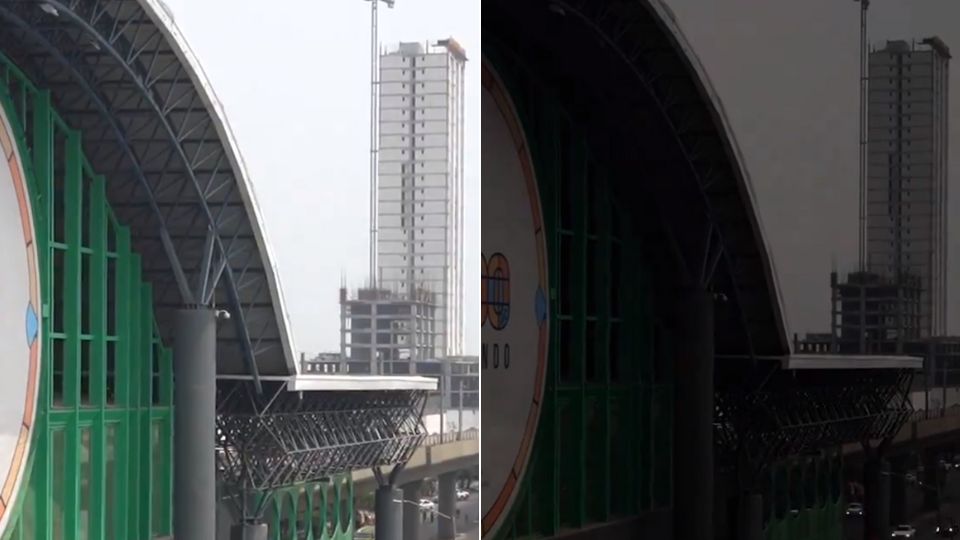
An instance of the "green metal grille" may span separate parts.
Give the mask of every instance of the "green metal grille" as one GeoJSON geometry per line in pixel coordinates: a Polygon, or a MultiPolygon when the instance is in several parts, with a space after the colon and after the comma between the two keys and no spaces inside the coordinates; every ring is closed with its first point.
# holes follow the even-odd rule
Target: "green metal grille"
{"type": "Polygon", "coordinates": [[[551,309],[551,333],[544,403],[530,463],[517,500],[499,537],[506,539],[538,537],[671,506],[672,393],[668,370],[655,370],[654,329],[647,268],[641,257],[636,229],[611,196],[611,185],[628,179],[602,168],[602,160],[590,149],[559,101],[551,98],[548,89],[538,84],[515,58],[496,44],[484,42],[484,54],[502,78],[514,100],[528,140],[538,180],[548,243],[551,309]]]}
{"type": "Polygon", "coordinates": [[[92,169],[83,153],[81,134],[65,124],[52,108],[50,93],[33,85],[7,58],[0,53],[0,104],[11,119],[25,168],[33,208],[42,284],[43,350],[39,400],[27,472],[4,540],[144,539],[172,532],[172,354],[160,341],[154,324],[151,287],[143,281],[140,257],[131,250],[130,231],[118,223],[105,197],[107,180],[92,169]]]}
{"type": "Polygon", "coordinates": [[[766,540],[839,540],[842,536],[842,502],[840,497],[842,482],[842,461],[838,453],[816,457],[791,459],[776,464],[768,474],[764,496],[765,536],[766,540]]]}
{"type": "Polygon", "coordinates": [[[352,481],[349,475],[341,475],[330,481],[315,482],[273,491],[265,504],[264,521],[268,526],[270,540],[348,540],[353,537],[354,527],[354,494],[352,481]]]}

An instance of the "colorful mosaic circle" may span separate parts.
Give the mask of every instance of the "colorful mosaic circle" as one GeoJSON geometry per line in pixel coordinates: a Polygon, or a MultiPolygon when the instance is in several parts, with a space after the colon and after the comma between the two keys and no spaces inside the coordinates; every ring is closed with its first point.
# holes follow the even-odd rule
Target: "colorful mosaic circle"
{"type": "MultiPolygon", "coordinates": [[[[3,256],[0,260],[0,356],[3,361],[3,376],[0,381],[0,487],[0,530],[4,530],[28,460],[30,436],[35,414],[39,367],[41,356],[41,324],[38,254],[35,242],[34,223],[24,168],[11,120],[4,108],[0,106],[0,147],[4,162],[0,164],[0,244],[3,248],[3,256]]],[[[0,99],[1,106],[8,101],[0,99]]]]}
{"type": "Polygon", "coordinates": [[[504,86],[485,61],[482,65],[482,174],[481,207],[484,232],[481,243],[484,260],[482,280],[483,303],[481,396],[483,413],[481,449],[482,486],[481,493],[482,533],[483,538],[494,537],[517,497],[521,480],[526,472],[539,420],[546,373],[549,326],[549,312],[546,247],[538,186],[524,133],[515,109],[504,86]]]}

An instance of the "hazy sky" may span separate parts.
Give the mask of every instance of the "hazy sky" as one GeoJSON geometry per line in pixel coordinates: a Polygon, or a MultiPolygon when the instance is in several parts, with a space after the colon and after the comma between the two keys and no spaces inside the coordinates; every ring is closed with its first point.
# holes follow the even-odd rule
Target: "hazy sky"
{"type": "MultiPolygon", "coordinates": [[[[857,179],[859,43],[859,4],[850,0],[667,0],[723,101],[751,175],[767,237],[774,256],[790,332],[829,330],[829,274],[834,258],[841,272],[855,268],[857,256],[857,179]]],[[[888,39],[911,39],[939,35],[955,54],[960,53],[960,3],[956,0],[872,0],[868,28],[871,43],[879,44],[888,39]]],[[[949,332],[960,333],[960,170],[959,66],[953,65],[950,81],[950,201],[948,305],[949,332]]]]}
{"type": "MultiPolygon", "coordinates": [[[[338,290],[343,276],[351,287],[362,285],[368,272],[369,196],[370,2],[361,0],[166,0],[178,25],[198,57],[224,107],[249,170],[275,256],[297,349],[310,353],[339,350],[339,317],[338,290]]],[[[379,35],[384,46],[402,41],[433,41],[452,36],[463,45],[472,61],[467,64],[465,176],[465,285],[466,353],[478,354],[479,348],[479,118],[480,1],[476,0],[397,0],[394,10],[381,5],[379,35]]]]}

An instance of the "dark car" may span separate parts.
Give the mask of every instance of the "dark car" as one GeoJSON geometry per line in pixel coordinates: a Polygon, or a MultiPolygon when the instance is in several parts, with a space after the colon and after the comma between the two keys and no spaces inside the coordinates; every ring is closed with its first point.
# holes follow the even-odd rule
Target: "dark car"
{"type": "Polygon", "coordinates": [[[936,533],[939,537],[946,538],[954,538],[960,530],[960,529],[956,523],[951,523],[949,524],[944,524],[938,525],[936,529],[936,533]]]}

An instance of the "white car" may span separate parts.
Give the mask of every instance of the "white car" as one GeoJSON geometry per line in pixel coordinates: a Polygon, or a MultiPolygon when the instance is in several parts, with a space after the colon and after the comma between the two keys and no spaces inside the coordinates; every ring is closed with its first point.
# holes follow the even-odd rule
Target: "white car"
{"type": "Polygon", "coordinates": [[[469,499],[470,495],[470,492],[466,490],[457,490],[456,496],[458,500],[463,501],[469,499]]]}
{"type": "Polygon", "coordinates": [[[891,537],[898,538],[912,538],[916,535],[916,530],[913,526],[905,524],[901,524],[896,527],[891,533],[891,537]]]}
{"type": "Polygon", "coordinates": [[[845,512],[846,516],[863,516],[863,507],[861,503],[854,502],[849,504],[848,505],[845,512]]]}
{"type": "Polygon", "coordinates": [[[434,510],[436,506],[434,502],[428,499],[421,499],[419,502],[419,507],[423,510],[434,510]]]}

